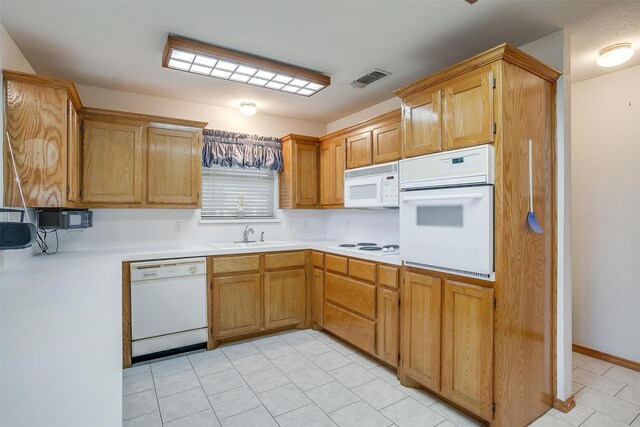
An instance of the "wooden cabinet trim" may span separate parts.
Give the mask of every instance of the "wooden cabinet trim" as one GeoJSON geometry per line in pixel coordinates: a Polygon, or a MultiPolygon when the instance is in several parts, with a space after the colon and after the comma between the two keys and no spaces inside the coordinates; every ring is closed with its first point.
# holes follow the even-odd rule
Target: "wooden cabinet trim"
{"type": "Polygon", "coordinates": [[[76,111],[80,111],[83,107],[81,100],[74,82],[56,78],[49,77],[5,69],[3,72],[3,79],[6,81],[12,81],[24,83],[32,85],[47,87],[58,89],[62,89],[66,91],[76,111]]]}
{"type": "Polygon", "coordinates": [[[338,130],[329,134],[320,137],[320,141],[324,143],[325,141],[334,139],[339,137],[345,139],[349,136],[367,131],[371,131],[375,128],[391,123],[400,121],[401,115],[401,110],[398,109],[363,121],[343,129],[338,130]]]}
{"type": "Polygon", "coordinates": [[[125,122],[156,127],[167,127],[177,129],[196,131],[202,131],[208,124],[208,122],[204,122],[167,117],[143,114],[104,109],[92,108],[82,108],[79,112],[83,119],[98,119],[104,121],[115,121],[120,123],[125,122]]]}
{"type": "Polygon", "coordinates": [[[436,85],[450,79],[488,64],[499,60],[503,60],[526,70],[531,73],[551,82],[555,82],[562,73],[548,66],[537,59],[510,45],[505,43],[442,70],[438,72],[425,77],[394,91],[394,95],[400,97],[404,97],[411,94],[436,85]]]}

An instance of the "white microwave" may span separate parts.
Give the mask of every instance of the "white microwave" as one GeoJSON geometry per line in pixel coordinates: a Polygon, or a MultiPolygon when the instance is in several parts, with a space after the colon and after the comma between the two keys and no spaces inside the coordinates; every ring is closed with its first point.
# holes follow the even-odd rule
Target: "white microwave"
{"type": "Polygon", "coordinates": [[[347,208],[397,208],[399,205],[399,162],[392,162],[382,164],[347,170],[344,174],[344,206],[347,208]]]}

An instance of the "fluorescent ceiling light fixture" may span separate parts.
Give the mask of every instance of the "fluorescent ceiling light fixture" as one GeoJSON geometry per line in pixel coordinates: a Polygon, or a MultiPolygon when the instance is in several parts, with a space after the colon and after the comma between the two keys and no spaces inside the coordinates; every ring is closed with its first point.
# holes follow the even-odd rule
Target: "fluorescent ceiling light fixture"
{"type": "Polygon", "coordinates": [[[314,71],[242,52],[236,51],[170,34],[164,51],[162,63],[163,67],[232,81],[267,88],[278,91],[309,97],[330,85],[331,81],[330,76],[314,71]]]}
{"type": "Polygon", "coordinates": [[[255,114],[256,114],[257,110],[256,104],[255,103],[247,102],[243,102],[240,104],[239,111],[240,113],[247,116],[251,116],[255,114]]]}
{"type": "Polygon", "coordinates": [[[620,43],[605,48],[600,51],[596,62],[599,66],[606,67],[611,67],[619,65],[627,61],[632,57],[634,52],[630,43],[620,43]]]}

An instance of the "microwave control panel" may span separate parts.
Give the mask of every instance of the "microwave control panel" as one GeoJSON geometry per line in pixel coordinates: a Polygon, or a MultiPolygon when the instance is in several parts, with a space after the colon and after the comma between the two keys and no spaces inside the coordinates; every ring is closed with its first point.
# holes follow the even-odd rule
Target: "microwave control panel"
{"type": "Polygon", "coordinates": [[[397,174],[392,174],[383,176],[382,186],[383,202],[384,206],[398,206],[399,200],[398,195],[399,193],[398,176],[397,174]]]}

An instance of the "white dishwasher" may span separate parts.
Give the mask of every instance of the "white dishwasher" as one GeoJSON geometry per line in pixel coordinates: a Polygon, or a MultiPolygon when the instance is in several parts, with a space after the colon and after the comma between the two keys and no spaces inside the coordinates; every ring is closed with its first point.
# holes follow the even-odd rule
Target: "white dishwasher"
{"type": "Polygon", "coordinates": [[[207,342],[207,309],[206,258],[191,258],[131,263],[131,316],[132,338],[132,357],[140,356],[207,342]]]}

